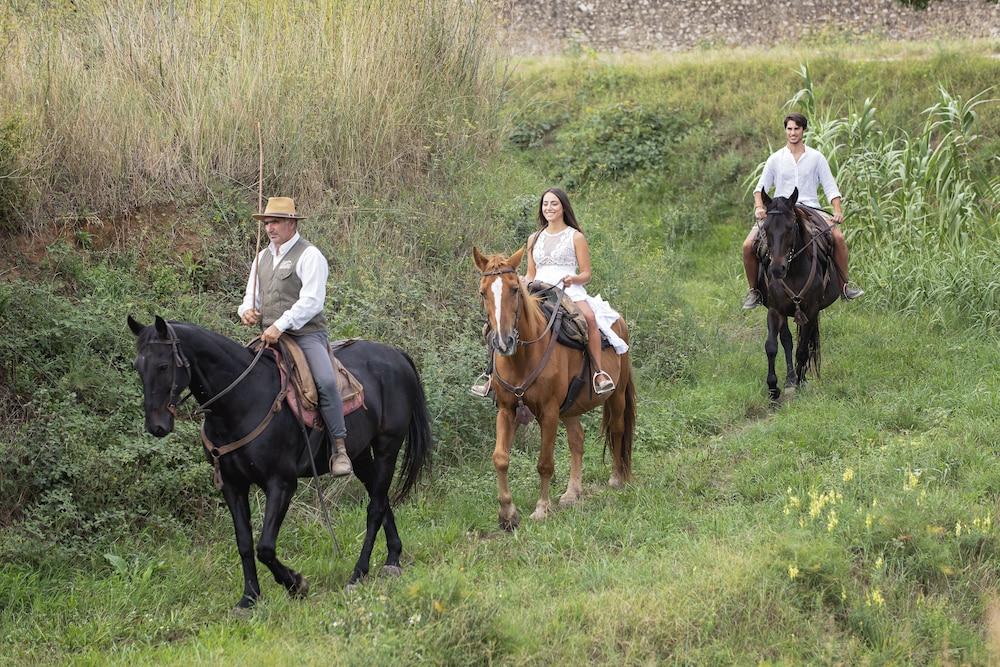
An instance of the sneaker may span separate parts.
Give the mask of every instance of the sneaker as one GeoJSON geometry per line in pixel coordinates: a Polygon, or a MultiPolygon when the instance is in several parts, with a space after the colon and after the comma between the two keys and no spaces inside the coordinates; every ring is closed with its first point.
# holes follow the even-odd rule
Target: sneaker
{"type": "Polygon", "coordinates": [[[861,297],[865,292],[861,289],[852,285],[849,282],[844,284],[842,292],[842,298],[846,301],[850,301],[861,297]]]}
{"type": "Polygon", "coordinates": [[[329,463],[330,473],[335,477],[341,477],[349,475],[353,472],[353,468],[350,459],[347,454],[344,438],[336,438],[334,442],[334,453],[331,455],[329,463]]]}
{"type": "Polygon", "coordinates": [[[491,377],[484,373],[477,378],[477,382],[470,387],[469,391],[472,395],[483,398],[488,397],[491,387],[491,377]]]}
{"type": "Polygon", "coordinates": [[[605,394],[615,390],[616,386],[609,374],[603,371],[599,371],[593,375],[593,382],[594,392],[599,395],[605,394]]]}
{"type": "Polygon", "coordinates": [[[749,310],[761,305],[761,294],[756,288],[750,288],[742,305],[742,308],[749,310]]]}

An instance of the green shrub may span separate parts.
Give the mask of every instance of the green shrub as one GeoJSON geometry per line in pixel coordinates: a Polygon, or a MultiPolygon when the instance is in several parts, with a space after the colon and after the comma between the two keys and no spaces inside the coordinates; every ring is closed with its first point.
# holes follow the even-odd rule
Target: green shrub
{"type": "Polygon", "coordinates": [[[616,104],[588,116],[580,123],[566,128],[559,136],[562,171],[558,178],[571,189],[588,183],[619,179],[634,175],[641,175],[649,178],[662,177],[661,173],[668,165],[674,146],[687,130],[688,124],[677,112],[650,110],[637,103],[626,102],[616,104]]]}

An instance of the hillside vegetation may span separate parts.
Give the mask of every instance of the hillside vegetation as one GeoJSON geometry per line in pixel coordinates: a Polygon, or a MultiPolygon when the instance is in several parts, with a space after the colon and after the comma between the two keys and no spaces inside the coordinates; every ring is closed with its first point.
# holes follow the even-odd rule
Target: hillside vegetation
{"type": "MultiPolygon", "coordinates": [[[[985,84],[1000,77],[1000,64],[979,45],[873,46],[879,60],[784,50],[610,59],[587,53],[517,63],[511,80],[472,29],[476,20],[446,2],[402,18],[383,10],[378,25],[408,49],[399,62],[435,62],[444,47],[458,69],[391,67],[356,84],[355,121],[343,123],[330,58],[340,73],[376,61],[338,26],[372,17],[339,3],[322,30],[291,6],[263,2],[245,16],[175,3],[192,40],[206,22],[219,27],[201,59],[163,75],[171,100],[202,85],[202,69],[224,94],[202,96],[198,118],[227,126],[201,127],[198,142],[175,142],[194,126],[157,92],[114,134],[122,99],[143,103],[132,88],[86,99],[79,66],[51,126],[38,111],[39,45],[18,39],[2,70],[17,102],[3,111],[17,170],[38,165],[27,186],[3,180],[18,254],[0,276],[0,554],[0,654],[13,662],[149,663],[296,662],[334,664],[437,663],[987,663],[997,637],[1000,474],[996,472],[998,381],[997,170],[1000,117],[985,84]],[[334,336],[362,335],[401,345],[417,360],[430,401],[439,464],[431,478],[396,513],[404,548],[405,576],[341,592],[361,541],[366,496],[357,481],[323,483],[334,500],[336,533],[347,553],[333,556],[308,484],[301,489],[278,540],[279,555],[310,578],[313,593],[304,601],[289,600],[272,581],[251,619],[229,617],[241,581],[232,530],[188,417],[163,441],[145,435],[125,315],[166,315],[246,339],[234,316],[252,249],[257,117],[266,131],[267,194],[292,193],[314,211],[303,231],[331,257],[329,316],[334,336]],[[621,492],[607,490],[596,416],[587,419],[584,502],[510,534],[497,531],[491,405],[464,393],[484,362],[470,246],[512,252],[533,228],[539,193],[549,184],[566,185],[594,251],[594,286],[630,320],[640,403],[634,482],[621,492]],[[834,306],[823,315],[824,374],[778,408],[767,403],[762,314],[737,309],[744,287],[737,249],[751,217],[747,180],[781,136],[784,101],[811,112],[816,131],[806,139],[827,149],[840,171],[855,278],[870,292],[860,303],[834,306]],[[326,104],[267,105],[224,55],[274,33],[276,22],[253,16],[280,9],[288,33],[307,35],[276,85],[326,104]],[[132,161],[169,145],[179,159],[168,170],[133,171],[132,161]],[[130,143],[139,127],[170,141],[130,143]],[[293,86],[304,70],[324,85],[293,86]],[[382,132],[380,108],[399,115],[382,132]],[[431,24],[451,37],[428,43],[431,24]],[[112,129],[102,136],[88,119],[98,117],[112,129]]],[[[100,53],[101,85],[124,85],[129,58],[115,58],[93,21],[110,21],[117,39],[152,36],[158,10],[122,2],[64,9],[80,29],[48,44],[100,53]]],[[[514,501],[526,507],[537,495],[537,428],[521,433],[510,465],[514,501]]],[[[24,9],[4,16],[24,27],[57,18],[24,9]]],[[[558,447],[556,480],[565,480],[568,456],[558,447]]],[[[284,63],[270,56],[231,62],[284,63]]]]}

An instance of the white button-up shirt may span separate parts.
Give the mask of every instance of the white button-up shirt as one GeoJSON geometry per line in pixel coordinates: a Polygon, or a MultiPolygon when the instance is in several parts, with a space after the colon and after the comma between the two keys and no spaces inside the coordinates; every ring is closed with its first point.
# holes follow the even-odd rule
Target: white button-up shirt
{"type": "Polygon", "coordinates": [[[841,196],[826,159],[820,152],[804,145],[804,152],[797,162],[789,149],[785,146],[768,157],[760,179],[756,187],[756,191],[767,191],[774,187],[774,196],[788,197],[797,186],[798,190],[798,203],[815,208],[819,208],[818,187],[822,186],[824,194],[829,201],[841,196]]]}
{"type": "MultiPolygon", "coordinates": [[[[302,284],[298,300],[275,321],[274,326],[280,331],[294,330],[302,327],[323,310],[325,299],[325,289],[329,271],[327,260],[315,246],[310,246],[301,255],[295,267],[295,271],[302,284]]],[[[259,284],[258,294],[254,295],[254,287],[257,268],[257,261],[252,262],[243,301],[237,310],[240,317],[253,307],[259,311],[261,306],[259,284]]],[[[300,235],[296,232],[294,236],[278,248],[272,242],[259,254],[258,258],[263,258],[265,253],[271,253],[273,260],[273,266],[277,267],[282,259],[299,239],[300,235]]]]}

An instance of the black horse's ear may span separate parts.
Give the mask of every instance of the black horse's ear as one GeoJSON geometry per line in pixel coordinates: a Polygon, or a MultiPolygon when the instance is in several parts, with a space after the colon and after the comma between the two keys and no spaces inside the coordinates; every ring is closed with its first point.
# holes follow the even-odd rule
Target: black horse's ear
{"type": "Polygon", "coordinates": [[[127,321],[128,325],[133,334],[137,336],[145,329],[145,325],[141,324],[130,315],[127,315],[127,321]]]}
{"type": "Polygon", "coordinates": [[[794,208],[797,201],[798,190],[796,186],[787,200],[789,208],[794,208]]]}
{"type": "Polygon", "coordinates": [[[169,339],[170,337],[166,321],[161,317],[158,314],[155,318],[155,327],[157,332],[161,338],[165,339],[169,339]]]}
{"type": "Polygon", "coordinates": [[[769,207],[772,200],[763,188],[761,191],[761,197],[765,208],[769,207]]]}

